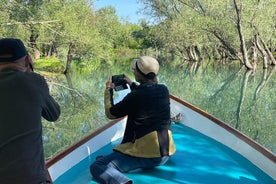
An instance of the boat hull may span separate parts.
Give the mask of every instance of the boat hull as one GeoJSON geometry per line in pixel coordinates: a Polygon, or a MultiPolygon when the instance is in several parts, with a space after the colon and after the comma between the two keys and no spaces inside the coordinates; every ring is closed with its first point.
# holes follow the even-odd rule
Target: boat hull
{"type": "MultiPolygon", "coordinates": [[[[128,173],[131,178],[135,178],[136,183],[141,183],[143,181],[169,182],[175,180],[173,183],[184,183],[195,182],[193,178],[200,178],[206,182],[198,180],[197,183],[218,183],[222,181],[226,182],[227,177],[230,183],[234,183],[234,178],[241,177],[235,181],[241,183],[245,183],[251,180],[257,183],[275,183],[276,174],[275,170],[276,166],[276,160],[274,154],[246,136],[214,117],[200,109],[174,96],[171,96],[171,108],[172,114],[176,115],[181,114],[182,119],[178,120],[177,124],[172,126],[174,137],[177,143],[177,151],[176,155],[172,157],[169,163],[156,169],[149,171],[140,171],[138,178],[136,173],[128,173]],[[231,168],[236,168],[242,172],[233,174],[226,174],[223,170],[227,168],[226,163],[230,163],[230,161],[222,162],[232,157],[236,157],[232,162],[231,168]],[[246,165],[245,168],[237,168],[235,163],[246,165]],[[223,159],[219,159],[225,152],[227,158],[223,159]],[[185,128],[186,134],[178,130],[185,128]],[[221,181],[218,178],[226,175],[221,181]],[[198,142],[199,138],[206,142],[198,142]],[[183,138],[178,141],[178,137],[183,138]],[[193,140],[190,144],[188,140],[193,140]],[[204,154],[209,155],[209,157],[204,156],[204,154]],[[175,170],[173,173],[169,170],[175,170]],[[215,172],[208,172],[211,170],[215,172]],[[198,150],[201,150],[200,154],[198,150]],[[247,159],[248,163],[245,163],[247,159]]],[[[66,179],[64,175],[76,175],[74,170],[80,162],[86,162],[82,172],[87,173],[83,176],[83,183],[88,183],[91,179],[89,172],[89,166],[94,160],[96,155],[107,146],[108,148],[105,153],[111,151],[112,147],[118,144],[124,132],[126,122],[126,118],[122,118],[111,122],[93,133],[47,162],[47,166],[49,174],[53,181],[62,183],[66,179]]]]}

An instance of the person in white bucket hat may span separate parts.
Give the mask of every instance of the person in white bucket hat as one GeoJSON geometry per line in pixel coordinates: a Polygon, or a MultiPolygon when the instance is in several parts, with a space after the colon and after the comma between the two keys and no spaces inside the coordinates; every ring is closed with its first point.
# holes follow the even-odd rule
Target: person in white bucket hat
{"type": "Polygon", "coordinates": [[[158,74],[159,69],[159,65],[158,61],[154,58],[149,56],[144,56],[138,59],[135,59],[133,62],[133,68],[135,72],[135,70],[141,75],[135,75],[135,77],[144,76],[135,80],[138,80],[136,81],[143,80],[152,80],[155,82],[157,82],[157,78],[156,78],[158,74]]]}
{"type": "Polygon", "coordinates": [[[116,147],[109,155],[98,157],[95,162],[91,164],[90,171],[95,181],[102,183],[117,183],[128,184],[134,182],[124,174],[122,174],[136,169],[149,169],[164,164],[169,160],[170,156],[174,154],[176,150],[170,129],[170,109],[169,90],[164,84],[158,84],[157,76],[159,71],[159,62],[154,58],[147,55],[133,61],[133,67],[135,80],[141,84],[135,83],[125,76],[124,79],[126,83],[130,86],[131,92],[126,95],[121,101],[114,105],[113,96],[113,91],[114,85],[112,82],[112,77],[110,77],[106,83],[106,86],[104,98],[106,116],[111,119],[113,119],[128,116],[125,132],[121,144],[116,147]]]}

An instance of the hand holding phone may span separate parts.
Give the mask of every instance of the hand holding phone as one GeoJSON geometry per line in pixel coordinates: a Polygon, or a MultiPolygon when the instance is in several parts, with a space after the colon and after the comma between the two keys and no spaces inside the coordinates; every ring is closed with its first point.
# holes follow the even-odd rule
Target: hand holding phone
{"type": "Polygon", "coordinates": [[[120,74],[118,75],[113,75],[112,78],[112,82],[114,85],[115,92],[116,91],[118,91],[128,89],[127,84],[126,86],[126,81],[124,79],[125,75],[124,74],[120,74]]]}

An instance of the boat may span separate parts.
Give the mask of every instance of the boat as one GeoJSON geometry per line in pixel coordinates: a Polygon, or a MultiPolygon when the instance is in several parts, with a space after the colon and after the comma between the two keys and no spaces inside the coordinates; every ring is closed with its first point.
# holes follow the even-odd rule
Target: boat
{"type": "MultiPolygon", "coordinates": [[[[173,184],[177,183],[182,184],[263,184],[276,184],[276,156],[272,152],[242,133],[201,109],[173,95],[170,95],[172,122],[171,128],[176,145],[177,151],[166,164],[149,170],[139,170],[125,174],[133,180],[135,184],[154,183],[163,184],[173,184]]],[[[49,176],[54,184],[91,184],[96,183],[90,174],[89,167],[98,155],[104,155],[110,153],[112,148],[119,144],[122,138],[124,131],[127,117],[113,120],[62,152],[53,158],[46,162],[49,176]]]]}

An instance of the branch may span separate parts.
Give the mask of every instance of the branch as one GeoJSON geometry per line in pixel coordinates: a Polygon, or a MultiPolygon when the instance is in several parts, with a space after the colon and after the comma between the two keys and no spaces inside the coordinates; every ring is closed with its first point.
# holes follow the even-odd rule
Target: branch
{"type": "Polygon", "coordinates": [[[271,51],[269,49],[266,43],[262,37],[259,37],[261,42],[264,47],[265,50],[271,61],[271,62],[272,65],[276,65],[276,60],[273,55],[271,51]]]}
{"type": "Polygon", "coordinates": [[[62,87],[66,89],[74,92],[81,97],[85,97],[79,92],[78,91],[78,90],[68,87],[62,84],[51,81],[48,81],[48,83],[62,87]]]}
{"type": "Polygon", "coordinates": [[[17,25],[25,25],[29,24],[33,25],[38,24],[47,24],[61,21],[59,20],[53,20],[49,21],[35,21],[21,22],[6,23],[0,23],[1,26],[5,26],[6,24],[6,26],[17,25]]]}

